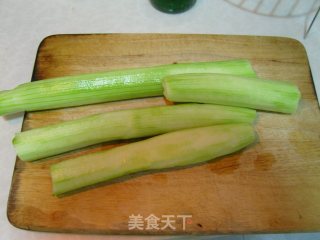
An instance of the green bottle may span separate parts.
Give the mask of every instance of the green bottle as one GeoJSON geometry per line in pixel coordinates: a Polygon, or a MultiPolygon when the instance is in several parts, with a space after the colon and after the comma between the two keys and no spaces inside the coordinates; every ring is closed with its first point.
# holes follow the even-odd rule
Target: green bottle
{"type": "Polygon", "coordinates": [[[196,2],[196,0],[150,0],[151,4],[157,9],[160,11],[167,13],[179,13],[184,12],[188,10],[192,7],[193,7],[196,2]]]}

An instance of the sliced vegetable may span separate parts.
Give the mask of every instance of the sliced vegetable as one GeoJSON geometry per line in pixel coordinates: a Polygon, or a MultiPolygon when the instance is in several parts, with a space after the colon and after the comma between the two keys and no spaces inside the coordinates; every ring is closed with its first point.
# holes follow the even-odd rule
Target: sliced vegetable
{"type": "Polygon", "coordinates": [[[180,129],[213,125],[217,124],[242,122],[243,123],[253,123],[256,117],[255,110],[233,107],[222,106],[207,104],[181,104],[179,105],[155,107],[141,109],[125,110],[99,114],[48,126],[18,133],[13,140],[14,146],[20,159],[26,161],[31,161],[87,146],[107,141],[122,139],[126,139],[156,135],[180,129]]]}
{"type": "Polygon", "coordinates": [[[126,145],[109,150],[81,156],[76,158],[58,163],[51,166],[51,172],[53,187],[53,194],[58,195],[87,186],[123,176],[129,174],[141,171],[157,169],[162,169],[199,163],[213,159],[239,150],[254,142],[256,137],[253,127],[248,124],[228,124],[190,129],[173,132],[158,136],[142,141],[126,145]]]}
{"type": "Polygon", "coordinates": [[[22,84],[14,89],[0,92],[0,115],[23,111],[31,111],[83,105],[97,103],[145,97],[158,96],[162,95],[163,90],[161,84],[161,80],[164,76],[182,73],[211,72],[237,74],[248,76],[254,76],[255,74],[249,62],[245,60],[234,60],[232,61],[210,62],[187,63],[166,65],[145,68],[141,68],[111,71],[107,72],[74,76],[62,77],[22,84]]]}
{"type": "Polygon", "coordinates": [[[255,77],[247,77],[222,74],[204,73],[202,74],[183,74],[168,76],[163,79],[164,93],[165,97],[171,101],[178,102],[187,102],[210,103],[242,107],[246,107],[255,109],[287,113],[293,113],[297,109],[300,97],[300,92],[297,86],[291,83],[272,80],[259,79],[255,77]]]}

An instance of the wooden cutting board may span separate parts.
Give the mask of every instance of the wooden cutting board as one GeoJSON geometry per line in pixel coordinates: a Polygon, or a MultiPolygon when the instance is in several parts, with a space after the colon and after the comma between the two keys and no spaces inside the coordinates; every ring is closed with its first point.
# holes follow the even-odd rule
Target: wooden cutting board
{"type": "MultiPolygon", "coordinates": [[[[25,163],[17,159],[14,171],[11,191],[8,203],[8,218],[13,225],[19,228],[42,231],[122,234],[194,234],[313,231],[320,230],[320,115],[310,74],[307,57],[303,46],[297,41],[290,38],[241,36],[154,34],[104,34],[100,35],[55,35],[44,39],[39,48],[34,69],[33,81],[54,77],[132,67],[137,67],[184,62],[225,60],[244,58],[250,60],[258,75],[265,78],[287,80],[298,85],[302,93],[302,100],[297,113],[290,115],[260,112],[256,127],[260,138],[259,143],[238,153],[195,167],[140,174],[94,187],[60,198],[52,196],[49,166],[53,163],[78,155],[110,148],[127,142],[117,142],[102,144],[32,163],[25,163]],[[162,229],[148,229],[148,217],[152,214],[158,218],[159,227],[164,227],[166,215],[172,215],[170,219],[175,231],[169,227],[162,229]],[[143,216],[141,225],[144,229],[128,229],[128,221],[139,215],[143,216]],[[187,215],[184,230],[182,217],[177,215],[187,215]]],[[[123,109],[161,105],[167,104],[161,97],[100,104],[56,110],[29,113],[25,115],[22,131],[97,113],[123,109]]]]}

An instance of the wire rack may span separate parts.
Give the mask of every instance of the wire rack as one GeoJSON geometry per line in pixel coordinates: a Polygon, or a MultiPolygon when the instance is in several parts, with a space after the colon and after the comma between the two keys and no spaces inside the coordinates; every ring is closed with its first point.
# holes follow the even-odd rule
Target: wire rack
{"type": "Polygon", "coordinates": [[[285,18],[306,16],[315,12],[319,8],[320,4],[320,0],[224,0],[232,5],[241,9],[242,10],[250,12],[255,14],[267,16],[272,17],[279,17],[285,18]]]}

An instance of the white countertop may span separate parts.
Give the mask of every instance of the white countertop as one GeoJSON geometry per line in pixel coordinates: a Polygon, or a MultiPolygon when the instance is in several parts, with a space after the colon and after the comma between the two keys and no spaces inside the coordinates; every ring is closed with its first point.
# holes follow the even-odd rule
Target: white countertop
{"type": "MultiPolygon", "coordinates": [[[[288,1],[283,0],[276,6],[278,0],[198,0],[196,6],[189,11],[182,14],[172,15],[162,13],[154,9],[147,0],[80,0],[1,0],[0,5],[0,90],[10,89],[22,83],[30,81],[38,45],[44,37],[54,34],[81,33],[182,33],[258,35],[281,36],[294,38],[302,42],[306,49],[309,59],[316,88],[320,91],[320,50],[319,46],[320,40],[320,17],[317,18],[307,38],[303,39],[306,22],[308,24],[315,12],[297,17],[284,17],[289,12],[294,15],[308,11],[305,6],[310,7],[313,3],[320,4],[319,0],[288,1]],[[242,8],[254,8],[258,2],[262,2],[256,14],[242,9],[229,3],[243,3],[242,8]],[[269,15],[281,15],[282,17],[263,16],[263,12],[269,15]]],[[[7,220],[6,209],[8,196],[15,159],[15,154],[11,141],[15,133],[20,131],[23,114],[18,114],[9,118],[0,117],[0,135],[1,157],[0,180],[1,187],[0,196],[0,234],[2,239],[115,239],[111,236],[102,236],[44,233],[30,232],[14,228],[7,220]]],[[[301,236],[293,235],[280,235],[281,239],[301,239],[301,236]]],[[[245,239],[261,239],[254,236],[244,236],[245,239]]],[[[129,237],[115,237],[119,239],[126,239],[129,237]]],[[[243,239],[241,235],[236,238],[243,239]]],[[[308,235],[311,239],[315,236],[308,235]]],[[[140,239],[138,236],[133,239],[140,239]]]]}

